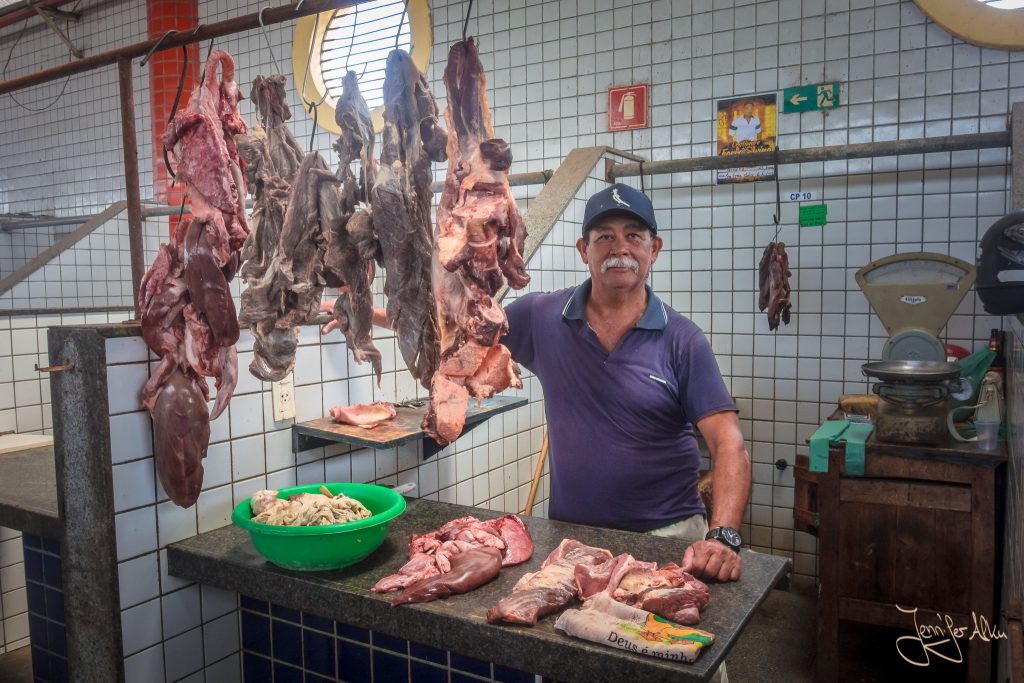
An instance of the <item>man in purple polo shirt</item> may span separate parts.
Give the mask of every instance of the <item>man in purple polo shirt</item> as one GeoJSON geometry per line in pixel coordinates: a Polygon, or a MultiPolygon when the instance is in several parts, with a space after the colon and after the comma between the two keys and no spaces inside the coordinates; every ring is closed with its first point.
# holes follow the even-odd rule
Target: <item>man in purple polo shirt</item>
{"type": "Polygon", "coordinates": [[[741,570],[739,531],[750,487],[750,466],[734,403],[724,385],[709,344],[698,326],[666,306],[644,283],[662,247],[652,205],[645,193],[618,183],[592,196],[586,206],[582,234],[576,246],[591,275],[582,285],[557,292],[527,294],[506,307],[510,332],[503,340],[515,359],[538,376],[544,391],[548,423],[551,482],[549,514],[552,519],[695,539],[683,557],[683,568],[707,579],[739,580],[741,570]],[[713,513],[709,530],[697,489],[700,455],[693,429],[696,425],[708,446],[714,464],[713,513]]]}

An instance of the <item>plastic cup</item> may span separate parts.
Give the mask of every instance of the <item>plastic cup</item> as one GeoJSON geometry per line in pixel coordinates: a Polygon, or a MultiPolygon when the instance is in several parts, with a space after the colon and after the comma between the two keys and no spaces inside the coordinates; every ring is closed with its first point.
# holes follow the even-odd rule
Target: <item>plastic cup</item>
{"type": "Polygon", "coordinates": [[[979,421],[975,423],[977,434],[977,444],[979,448],[986,450],[993,450],[996,448],[1000,423],[998,422],[989,422],[979,421]]]}

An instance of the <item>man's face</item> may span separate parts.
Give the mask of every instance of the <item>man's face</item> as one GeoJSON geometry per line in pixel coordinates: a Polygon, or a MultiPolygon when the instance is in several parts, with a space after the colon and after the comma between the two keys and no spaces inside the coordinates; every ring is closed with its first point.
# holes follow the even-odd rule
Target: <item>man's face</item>
{"type": "Polygon", "coordinates": [[[579,238],[577,248],[595,283],[614,289],[628,289],[643,286],[651,267],[662,247],[662,238],[653,235],[647,226],[632,216],[613,214],[603,218],[588,231],[586,238],[579,238]]]}
{"type": "Polygon", "coordinates": [[[753,113],[753,105],[750,103],[748,103],[744,105],[744,115],[750,117],[753,113]]]}

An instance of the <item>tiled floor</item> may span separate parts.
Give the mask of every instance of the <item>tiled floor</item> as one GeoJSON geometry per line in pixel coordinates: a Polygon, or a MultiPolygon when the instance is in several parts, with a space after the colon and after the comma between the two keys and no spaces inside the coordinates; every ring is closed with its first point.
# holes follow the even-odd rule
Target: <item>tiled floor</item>
{"type": "Polygon", "coordinates": [[[26,646],[0,655],[0,683],[32,683],[31,646],[26,646]]]}

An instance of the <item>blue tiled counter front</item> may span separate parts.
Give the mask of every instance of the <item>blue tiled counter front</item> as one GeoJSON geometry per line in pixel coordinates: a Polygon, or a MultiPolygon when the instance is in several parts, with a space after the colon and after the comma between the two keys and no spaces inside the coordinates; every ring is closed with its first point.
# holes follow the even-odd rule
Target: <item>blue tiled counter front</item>
{"type": "Polygon", "coordinates": [[[789,570],[788,559],[745,551],[743,581],[711,585],[712,601],[702,614],[701,627],[716,634],[716,642],[692,665],[646,657],[568,637],[553,629],[556,613],[543,618],[533,627],[487,623],[486,611],[508,593],[525,573],[537,571],[546,556],[566,537],[608,549],[615,554],[628,552],[641,559],[660,562],[679,561],[688,543],[680,540],[557,522],[539,518],[525,518],[535,543],[534,555],[522,565],[504,568],[495,580],[467,594],[429,603],[391,607],[390,597],[369,590],[380,578],[395,573],[407,560],[410,535],[434,530],[450,520],[471,514],[483,519],[499,516],[499,512],[418,499],[409,501],[406,513],[393,521],[387,538],[378,550],[357,565],[336,571],[298,572],[281,569],[265,561],[256,551],[246,531],[230,525],[168,546],[168,571],[172,575],[240,593],[242,610],[243,664],[247,681],[308,681],[340,679],[350,681],[530,681],[532,673],[570,683],[600,681],[641,680],[645,683],[708,680],[717,670],[758,604],[789,570]]]}
{"type": "Polygon", "coordinates": [[[63,683],[69,679],[68,670],[63,584],[61,575],[62,567],[59,541],[23,534],[23,541],[26,587],[33,675],[35,683],[63,683]]]}
{"type": "Polygon", "coordinates": [[[326,683],[339,680],[351,683],[464,683],[487,681],[506,683],[535,683],[535,674],[515,670],[418,643],[323,618],[242,595],[241,600],[241,621],[244,679],[247,683],[286,682],[326,683]]]}

